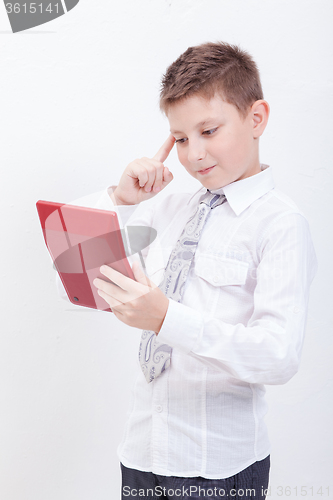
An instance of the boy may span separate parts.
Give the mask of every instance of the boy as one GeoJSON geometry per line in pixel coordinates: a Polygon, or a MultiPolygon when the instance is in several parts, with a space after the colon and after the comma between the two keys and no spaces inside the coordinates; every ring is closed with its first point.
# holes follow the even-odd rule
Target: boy
{"type": "Polygon", "coordinates": [[[132,268],[137,281],[126,278],[105,265],[100,271],[118,286],[99,279],[95,284],[117,318],[127,324],[143,330],[137,376],[123,441],[118,450],[123,477],[122,498],[219,498],[224,497],[262,499],[268,486],[270,450],[264,419],[266,409],[264,384],[284,384],[297,372],[303,343],[310,286],[316,272],[316,259],[307,220],[291,200],[275,188],[271,168],[259,163],[259,138],[265,130],[269,114],[269,104],[264,100],[256,64],[246,52],[225,43],[208,43],[188,49],[169,67],[162,81],[160,104],[169,121],[171,134],[153,159],[140,158],[127,166],[117,187],[111,187],[97,203],[100,208],[117,209],[123,223],[156,228],[158,238],[143,251],[148,279],[136,262],[132,268]],[[192,177],[198,179],[202,186],[196,193],[171,194],[159,203],[146,209],[138,204],[156,195],[172,181],[173,176],[164,163],[175,142],[181,163],[192,177]]]}

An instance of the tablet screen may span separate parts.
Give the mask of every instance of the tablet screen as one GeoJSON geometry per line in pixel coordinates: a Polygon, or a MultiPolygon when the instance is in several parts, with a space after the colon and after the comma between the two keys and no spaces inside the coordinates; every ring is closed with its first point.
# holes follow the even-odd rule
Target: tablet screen
{"type": "Polygon", "coordinates": [[[36,204],[43,232],[45,242],[69,299],[73,304],[111,312],[108,304],[97,294],[97,289],[93,284],[93,280],[97,277],[106,280],[108,279],[99,272],[100,267],[105,264],[135,280],[130,264],[127,259],[121,232],[116,212],[45,201],[38,201],[36,204]]]}

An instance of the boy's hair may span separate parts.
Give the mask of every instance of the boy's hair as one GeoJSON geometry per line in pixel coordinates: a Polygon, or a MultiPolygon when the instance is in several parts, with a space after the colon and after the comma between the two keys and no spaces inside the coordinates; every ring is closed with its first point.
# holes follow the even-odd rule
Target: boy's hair
{"type": "Polygon", "coordinates": [[[264,98],[258,69],[256,64],[250,55],[235,45],[231,45],[223,42],[210,42],[189,48],[175,61],[170,65],[162,79],[160,95],[160,109],[167,114],[169,107],[176,102],[198,93],[203,97],[209,99],[217,93],[227,102],[236,106],[241,116],[245,117],[254,102],[264,98]]]}

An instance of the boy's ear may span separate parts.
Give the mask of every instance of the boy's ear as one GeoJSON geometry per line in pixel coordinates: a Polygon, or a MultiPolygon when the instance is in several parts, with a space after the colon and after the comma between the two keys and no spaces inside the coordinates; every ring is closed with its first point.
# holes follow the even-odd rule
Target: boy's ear
{"type": "Polygon", "coordinates": [[[269,104],[264,100],[258,100],[252,105],[251,109],[253,124],[253,138],[259,138],[265,130],[268,120],[270,109],[269,104]]]}

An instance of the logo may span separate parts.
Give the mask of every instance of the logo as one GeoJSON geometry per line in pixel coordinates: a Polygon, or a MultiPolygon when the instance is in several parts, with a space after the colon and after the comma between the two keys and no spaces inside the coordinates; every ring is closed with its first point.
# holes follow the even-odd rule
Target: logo
{"type": "Polygon", "coordinates": [[[76,6],[79,2],[79,0],[40,0],[36,2],[32,2],[23,0],[17,1],[10,1],[4,0],[5,6],[13,33],[14,33],[29,29],[51,21],[65,14],[76,6]]]}

